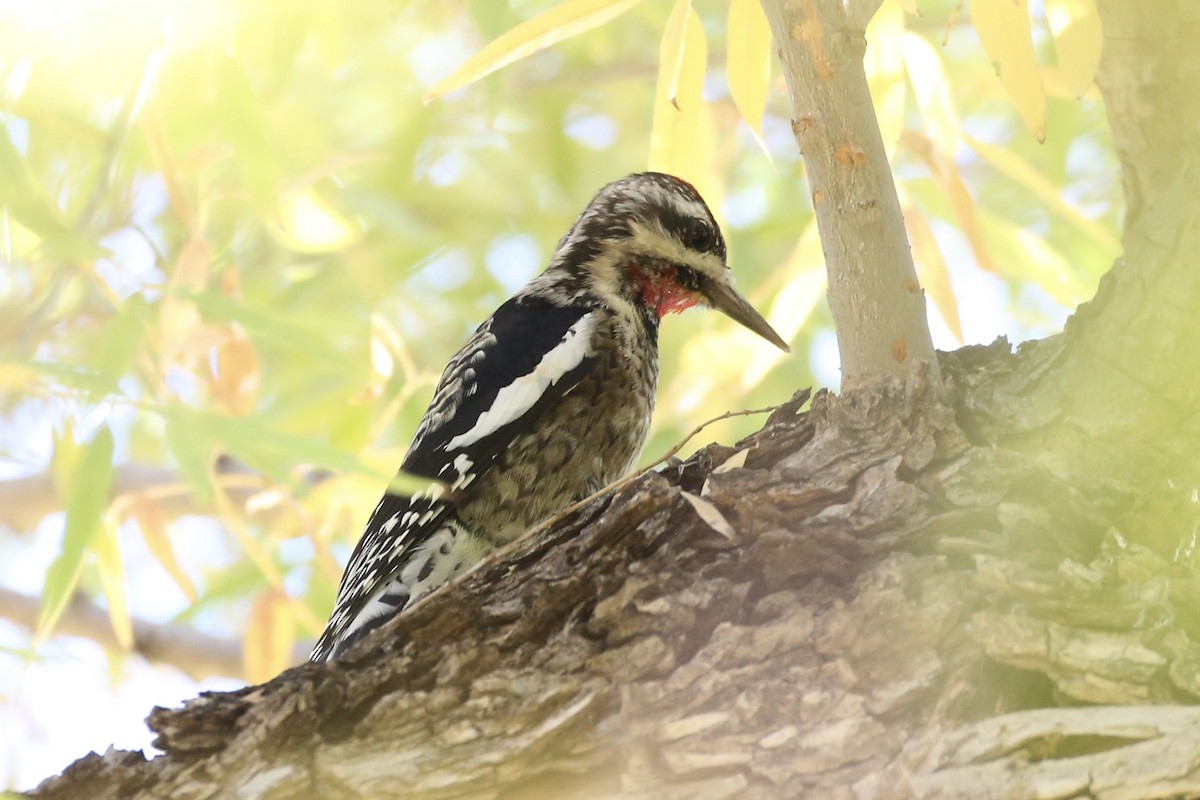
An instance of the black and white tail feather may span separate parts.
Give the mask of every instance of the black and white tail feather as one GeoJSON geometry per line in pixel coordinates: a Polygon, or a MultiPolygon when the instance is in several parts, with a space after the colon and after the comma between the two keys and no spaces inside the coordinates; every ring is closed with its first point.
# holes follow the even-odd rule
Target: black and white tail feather
{"type": "Polygon", "coordinates": [[[330,620],[311,655],[313,662],[334,658],[360,637],[567,504],[624,475],[633,465],[647,434],[656,386],[658,324],[664,314],[699,304],[712,306],[786,350],[786,344],[735,290],[725,260],[725,243],[709,210],[692,186],[671,176],[646,172],[611,183],[600,191],[557,246],[550,267],[494,312],[447,365],[400,470],[432,480],[430,489],[410,497],[387,492],[373,512],[343,576],[330,620]]]}

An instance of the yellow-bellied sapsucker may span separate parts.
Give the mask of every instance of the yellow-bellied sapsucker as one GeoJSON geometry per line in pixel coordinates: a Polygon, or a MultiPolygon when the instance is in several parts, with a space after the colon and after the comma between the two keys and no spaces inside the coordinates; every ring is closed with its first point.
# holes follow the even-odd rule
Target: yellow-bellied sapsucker
{"type": "Polygon", "coordinates": [[[666,174],[643,172],[604,186],[557,245],[549,267],[493,313],[447,365],[401,469],[439,482],[429,490],[409,497],[387,492],[374,511],[344,573],[332,615],[310,658],[317,662],[336,656],[351,642],[560,509],[625,475],[633,466],[649,430],[658,373],[657,334],[664,315],[699,305],[715,308],[786,351],[788,346],[733,286],[724,239],[707,205],[690,184],[666,174]]]}

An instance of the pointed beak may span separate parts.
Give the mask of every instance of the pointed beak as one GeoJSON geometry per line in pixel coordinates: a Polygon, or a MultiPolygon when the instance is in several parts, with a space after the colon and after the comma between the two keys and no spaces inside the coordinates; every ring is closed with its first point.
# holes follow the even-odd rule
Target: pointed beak
{"type": "Polygon", "coordinates": [[[790,352],[790,347],[773,329],[757,310],[733,287],[731,282],[723,282],[713,281],[705,288],[704,293],[712,307],[779,348],[785,352],[790,352]]]}

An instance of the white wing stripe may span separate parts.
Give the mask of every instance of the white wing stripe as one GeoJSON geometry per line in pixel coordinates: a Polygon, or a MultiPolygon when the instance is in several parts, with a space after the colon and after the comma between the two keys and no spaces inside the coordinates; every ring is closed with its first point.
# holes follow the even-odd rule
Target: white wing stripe
{"type": "Polygon", "coordinates": [[[595,317],[590,313],[583,316],[568,329],[560,343],[545,354],[533,371],[516,379],[498,391],[492,406],[479,417],[472,428],[450,440],[445,446],[448,451],[470,445],[517,419],[530,410],[547,389],[576,367],[593,352],[592,343],[595,317]]]}

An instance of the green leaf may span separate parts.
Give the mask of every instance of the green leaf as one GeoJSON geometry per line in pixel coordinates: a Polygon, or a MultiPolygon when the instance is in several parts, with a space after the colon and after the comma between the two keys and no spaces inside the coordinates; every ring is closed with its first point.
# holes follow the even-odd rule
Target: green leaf
{"type": "Polygon", "coordinates": [[[65,222],[60,211],[47,197],[42,187],[31,173],[24,159],[12,142],[7,131],[0,128],[0,207],[6,208],[23,225],[39,237],[49,253],[61,258],[98,257],[105,252],[98,244],[72,230],[65,222]]]}
{"type": "MultiPolygon", "coordinates": [[[[168,408],[161,411],[167,423],[167,439],[188,483],[206,499],[212,496],[209,473],[214,452],[232,456],[272,480],[301,488],[289,473],[292,467],[302,464],[314,465],[338,471],[362,474],[385,480],[392,478],[367,467],[355,457],[317,437],[300,435],[278,429],[260,414],[242,418],[183,408],[168,408]]],[[[430,480],[401,477],[395,489],[413,491],[429,488],[430,480]]]]}
{"type": "Polygon", "coordinates": [[[203,503],[211,502],[213,495],[210,474],[213,456],[213,443],[208,431],[196,422],[197,413],[183,408],[169,408],[162,411],[165,424],[165,436],[166,442],[179,467],[185,482],[203,503]]]}
{"type": "Polygon", "coordinates": [[[44,641],[56,624],[72,595],[79,579],[85,553],[89,550],[101,528],[101,516],[109,501],[112,479],[113,440],[111,430],[105,426],[100,428],[82,455],[65,478],[65,493],[66,521],[62,549],[48,570],[42,594],[42,605],[34,640],[36,645],[44,641]]]}
{"type": "Polygon", "coordinates": [[[240,558],[227,566],[217,569],[206,575],[200,596],[170,620],[172,625],[190,625],[205,612],[229,604],[263,587],[262,574],[249,559],[240,558]]]}
{"type": "Polygon", "coordinates": [[[91,368],[77,364],[42,361],[35,361],[26,365],[30,370],[63,386],[82,390],[94,394],[101,395],[106,394],[110,391],[111,387],[105,377],[91,368]]]}
{"type": "Polygon", "coordinates": [[[195,415],[192,419],[210,433],[213,439],[222,443],[224,451],[240,459],[274,480],[285,482],[291,481],[288,471],[292,466],[305,463],[315,464],[343,471],[357,471],[363,469],[358,461],[351,456],[319,439],[283,432],[264,424],[264,420],[253,417],[232,417],[213,414],[195,415]]]}
{"type": "Polygon", "coordinates": [[[60,216],[59,211],[47,201],[41,188],[30,173],[21,155],[13,144],[6,130],[0,133],[0,203],[6,206],[21,223],[44,239],[52,239],[64,236],[68,231],[60,216]]]}
{"type": "Polygon", "coordinates": [[[119,382],[131,368],[146,331],[145,314],[148,306],[143,298],[135,295],[126,300],[99,333],[91,363],[106,387],[103,394],[115,392],[119,382]]]}
{"type": "Polygon", "coordinates": [[[426,103],[473,83],[493,72],[557,43],[600,26],[634,7],[641,0],[567,0],[516,26],[487,45],[451,74],[431,87],[424,97],[426,103]]]}
{"type": "Polygon", "coordinates": [[[254,340],[265,343],[272,342],[291,350],[304,352],[310,360],[316,360],[339,373],[352,374],[356,379],[359,373],[356,367],[347,361],[344,352],[332,344],[327,337],[283,314],[270,312],[260,306],[256,308],[215,291],[183,295],[196,305],[205,321],[239,323],[254,340]]]}
{"type": "Polygon", "coordinates": [[[71,483],[84,456],[84,447],[76,440],[74,427],[69,425],[54,431],[53,436],[53,451],[49,470],[56,493],[60,500],[68,497],[71,483]]]}
{"type": "Polygon", "coordinates": [[[687,53],[689,27],[698,19],[691,6],[691,0],[676,0],[667,21],[660,46],[659,83],[656,89],[656,99],[667,102],[680,111],[679,100],[681,77],[684,72],[687,53]]]}
{"type": "Polygon", "coordinates": [[[771,304],[766,318],[785,341],[791,342],[797,337],[811,315],[825,295],[827,275],[818,228],[815,219],[811,219],[786,259],[776,268],[780,274],[789,276],[771,304]]]}

